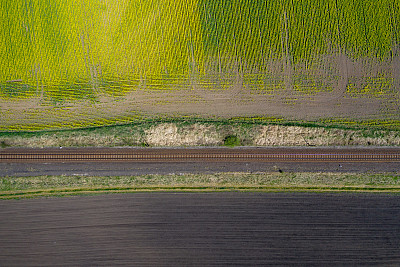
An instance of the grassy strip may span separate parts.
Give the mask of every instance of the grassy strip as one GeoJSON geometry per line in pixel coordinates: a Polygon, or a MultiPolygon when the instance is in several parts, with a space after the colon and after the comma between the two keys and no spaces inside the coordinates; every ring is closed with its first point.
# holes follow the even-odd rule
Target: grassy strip
{"type": "Polygon", "coordinates": [[[334,121],[318,122],[294,122],[271,118],[234,118],[227,120],[219,120],[191,118],[168,118],[157,120],[144,120],[139,123],[69,130],[30,132],[0,132],[0,147],[55,147],[59,146],[68,147],[113,146],[205,146],[234,145],[257,146],[325,146],[362,145],[383,145],[396,146],[400,145],[400,132],[399,128],[363,126],[362,122],[357,122],[345,124],[338,124],[334,121]],[[231,137],[237,138],[233,142],[229,143],[231,137]]]}
{"type": "Polygon", "coordinates": [[[166,187],[159,187],[155,188],[132,188],[128,189],[112,188],[76,189],[78,190],[68,189],[40,191],[35,191],[13,192],[9,194],[0,194],[0,199],[13,199],[28,198],[51,197],[58,197],[80,195],[106,194],[113,193],[128,193],[151,192],[191,192],[195,193],[218,192],[303,192],[326,193],[349,192],[355,192],[364,193],[368,192],[375,193],[400,193],[400,187],[392,188],[379,188],[347,187],[337,187],[339,188],[331,187],[255,187],[257,188],[249,187],[230,188],[222,187],[220,188],[190,187],[170,188],[166,187]]]}
{"type": "Polygon", "coordinates": [[[49,176],[27,177],[0,177],[0,199],[9,199],[34,197],[114,193],[151,192],[165,191],[188,192],[211,192],[234,191],[252,191],[273,192],[277,191],[302,192],[383,192],[400,193],[400,173],[362,174],[326,173],[218,173],[216,174],[185,174],[129,176],[114,176],[106,177],[84,176],[49,176]]]}

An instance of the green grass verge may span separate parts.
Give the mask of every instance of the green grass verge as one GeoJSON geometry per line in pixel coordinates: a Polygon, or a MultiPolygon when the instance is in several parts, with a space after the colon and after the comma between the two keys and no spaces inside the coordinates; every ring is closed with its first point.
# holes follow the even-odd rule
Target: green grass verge
{"type": "Polygon", "coordinates": [[[219,173],[215,174],[181,174],[159,175],[125,176],[98,177],[94,176],[48,176],[26,177],[0,177],[0,199],[12,199],[38,197],[73,195],[115,193],[150,192],[168,191],[179,192],[211,192],[234,191],[274,192],[278,191],[297,192],[381,192],[400,193],[400,173],[372,173],[360,174],[338,173],[219,173]]]}

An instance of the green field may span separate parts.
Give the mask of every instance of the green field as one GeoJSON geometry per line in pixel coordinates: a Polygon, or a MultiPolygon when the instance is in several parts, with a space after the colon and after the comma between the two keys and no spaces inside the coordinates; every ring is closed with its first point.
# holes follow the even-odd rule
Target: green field
{"type": "MultiPolygon", "coordinates": [[[[400,120],[398,109],[400,77],[400,0],[393,0],[303,0],[297,1],[225,0],[180,0],[176,1],[158,0],[89,0],[85,1],[63,0],[15,0],[0,2],[0,131],[34,130],[109,125],[134,121],[141,116],[147,117],[150,109],[153,113],[207,116],[205,102],[216,98],[214,93],[233,94],[221,96],[240,104],[250,96],[255,103],[262,97],[273,101],[283,95],[282,104],[288,106],[300,103],[306,107],[308,102],[323,106],[328,95],[339,98],[377,101],[377,110],[365,115],[354,115],[358,110],[334,114],[333,120],[369,119],[383,125],[387,121],[400,120]],[[192,101],[194,106],[199,105],[199,111],[177,110],[181,102],[170,100],[179,93],[185,103],[192,101]],[[145,107],[144,100],[160,96],[161,100],[155,100],[145,107]],[[159,91],[168,92],[170,98],[165,99],[159,91]],[[126,110],[117,110],[115,106],[126,106],[126,110]]],[[[243,114],[230,113],[224,117],[248,115],[275,116],[281,108],[270,110],[267,105],[252,108],[245,106],[238,108],[243,114]]],[[[293,117],[289,111],[281,111],[281,117],[293,117]]],[[[326,118],[326,114],[321,112],[315,117],[326,118]]],[[[312,116],[305,111],[304,117],[312,116]]],[[[221,115],[217,112],[211,116],[221,115]]]]}

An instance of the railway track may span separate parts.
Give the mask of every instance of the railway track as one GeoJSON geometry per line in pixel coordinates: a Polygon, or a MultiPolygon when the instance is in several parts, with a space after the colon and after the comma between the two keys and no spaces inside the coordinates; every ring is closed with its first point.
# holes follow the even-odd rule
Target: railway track
{"type": "Polygon", "coordinates": [[[4,163],[9,162],[21,163],[26,162],[202,162],[206,161],[213,162],[319,162],[400,162],[400,149],[393,148],[379,149],[352,149],[314,148],[310,149],[280,148],[246,148],[234,149],[212,148],[172,149],[160,149],[154,148],[148,149],[106,148],[84,149],[80,148],[78,149],[4,149],[0,150],[0,162],[4,163]]]}

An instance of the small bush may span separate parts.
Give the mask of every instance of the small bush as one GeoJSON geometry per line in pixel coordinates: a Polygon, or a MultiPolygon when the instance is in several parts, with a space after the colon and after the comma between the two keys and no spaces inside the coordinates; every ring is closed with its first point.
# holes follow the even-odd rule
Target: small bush
{"type": "Polygon", "coordinates": [[[4,141],[1,141],[0,144],[0,148],[5,148],[11,146],[9,145],[4,141]]]}
{"type": "Polygon", "coordinates": [[[150,145],[146,142],[141,142],[140,146],[143,147],[149,147],[150,145]]]}
{"type": "Polygon", "coordinates": [[[241,143],[238,137],[234,135],[229,135],[224,138],[224,144],[225,146],[229,146],[232,147],[241,145],[241,143]]]}

